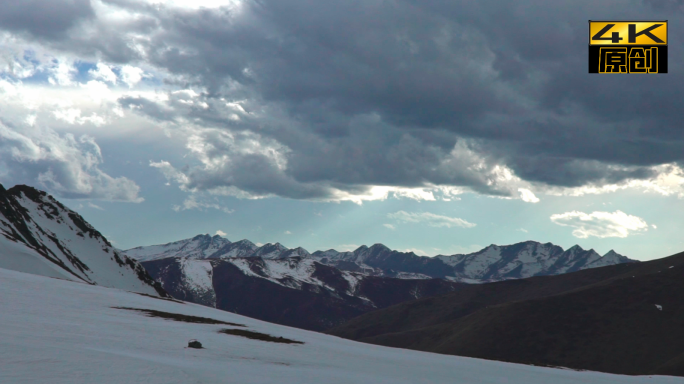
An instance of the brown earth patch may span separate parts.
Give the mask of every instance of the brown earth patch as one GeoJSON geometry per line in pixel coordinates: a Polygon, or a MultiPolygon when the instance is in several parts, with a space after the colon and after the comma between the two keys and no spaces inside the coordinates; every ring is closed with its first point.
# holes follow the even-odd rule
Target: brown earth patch
{"type": "Polygon", "coordinates": [[[190,323],[211,324],[218,324],[242,327],[246,325],[227,322],[203,317],[180,314],[147,309],[134,308],[126,307],[111,307],[113,308],[141,312],[145,314],[149,317],[158,317],[166,319],[171,320],[190,323]]]}
{"type": "Polygon", "coordinates": [[[299,341],[288,339],[281,337],[277,337],[262,333],[244,330],[238,329],[223,329],[218,332],[221,333],[244,337],[251,339],[265,341],[270,342],[290,344],[305,344],[299,341]]]}

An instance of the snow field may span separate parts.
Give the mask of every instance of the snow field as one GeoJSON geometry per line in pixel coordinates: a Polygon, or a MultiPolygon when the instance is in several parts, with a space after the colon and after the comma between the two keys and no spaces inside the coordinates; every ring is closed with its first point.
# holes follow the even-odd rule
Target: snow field
{"type": "Polygon", "coordinates": [[[509,383],[513,384],[648,383],[659,384],[684,383],[682,378],[657,376],[635,377],[528,366],[389,348],[354,342],[322,334],[276,325],[197,305],[155,299],[124,291],[0,269],[0,383],[184,383],[273,383],[286,384],[327,383],[448,383],[479,384],[509,383]],[[247,325],[249,330],[302,341],[304,345],[278,344],[216,333],[221,329],[231,327],[223,325],[191,324],[144,316],[137,312],[110,308],[115,306],[140,308],[205,317],[247,325]],[[189,339],[198,339],[207,349],[198,350],[185,348],[189,339]]]}

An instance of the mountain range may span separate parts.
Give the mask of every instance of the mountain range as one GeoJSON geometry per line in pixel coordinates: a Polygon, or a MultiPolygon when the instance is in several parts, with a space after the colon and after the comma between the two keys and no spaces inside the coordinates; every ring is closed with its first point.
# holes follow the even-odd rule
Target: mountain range
{"type": "Polygon", "coordinates": [[[491,281],[523,278],[535,274],[540,275],[559,274],[613,264],[628,263],[633,261],[612,251],[602,257],[592,250],[585,251],[578,246],[565,250],[550,243],[544,244],[530,241],[507,246],[492,245],[478,252],[466,255],[427,257],[392,250],[381,244],[360,247],[353,252],[321,251],[310,253],[301,247],[289,249],[278,243],[258,246],[248,240],[232,242],[220,236],[199,235],[192,238],[166,244],[132,248],[123,252],[130,257],[138,259],[152,276],[175,298],[246,315],[266,321],[312,330],[321,331],[337,326],[359,315],[403,302],[460,290],[470,283],[485,283],[491,281]]]}
{"type": "Polygon", "coordinates": [[[159,283],[153,280],[139,262],[121,253],[112,246],[110,242],[89,224],[77,213],[69,209],[46,193],[24,185],[18,185],[7,190],[0,184],[0,247],[0,268],[7,269],[115,288],[158,296],[168,296],[159,283]]]}
{"type": "Polygon", "coordinates": [[[442,278],[457,282],[478,283],[535,276],[554,275],[592,268],[636,261],[611,251],[602,256],[591,249],[586,251],[577,245],[565,250],[555,244],[530,241],[504,246],[491,245],[477,252],[468,254],[440,255],[433,257],[419,256],[412,252],[402,252],[390,249],[382,244],[375,244],[371,246],[362,246],[353,251],[341,252],[332,249],[310,253],[302,247],[289,249],[278,243],[259,246],[247,240],[232,242],[220,236],[199,235],[192,238],[161,245],[143,246],[124,251],[125,254],[142,262],[173,257],[192,259],[210,259],[250,258],[257,257],[270,260],[285,259],[295,257],[314,260],[322,264],[332,266],[342,271],[355,272],[370,276],[390,277],[410,279],[442,278]]]}

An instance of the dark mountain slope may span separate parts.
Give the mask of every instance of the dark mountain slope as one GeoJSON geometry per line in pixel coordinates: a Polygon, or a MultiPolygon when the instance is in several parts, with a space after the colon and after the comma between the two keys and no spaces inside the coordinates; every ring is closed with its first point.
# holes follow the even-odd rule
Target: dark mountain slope
{"type": "Polygon", "coordinates": [[[334,291],[323,289],[319,286],[304,282],[299,289],[295,289],[281,285],[266,279],[247,276],[236,266],[228,262],[214,261],[213,283],[216,294],[216,307],[250,317],[278,324],[287,325],[310,330],[322,330],[341,323],[342,319],[346,320],[357,316],[373,309],[360,298],[347,295],[341,295],[334,291]]]}
{"type": "Polygon", "coordinates": [[[422,297],[446,293],[468,285],[439,279],[403,279],[369,276],[343,271],[308,258],[292,257],[284,259],[263,259],[259,257],[195,260],[186,258],[167,258],[143,262],[146,269],[173,297],[271,322],[305,329],[323,331],[369,311],[422,297]]]}
{"type": "Polygon", "coordinates": [[[472,286],[444,295],[401,304],[358,317],[328,332],[339,336],[375,344],[528,364],[559,366],[627,374],[655,374],[684,375],[684,253],[667,258],[636,264],[623,264],[556,276],[550,276],[472,286]]]}

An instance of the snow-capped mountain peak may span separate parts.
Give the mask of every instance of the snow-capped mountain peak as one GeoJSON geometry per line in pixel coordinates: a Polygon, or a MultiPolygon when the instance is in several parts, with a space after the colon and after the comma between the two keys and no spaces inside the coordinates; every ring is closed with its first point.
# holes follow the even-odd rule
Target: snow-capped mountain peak
{"type": "Polygon", "coordinates": [[[287,249],[278,256],[278,258],[287,258],[296,257],[305,258],[309,258],[311,255],[307,250],[301,247],[296,247],[298,248],[291,249],[287,249]]]}
{"type": "Polygon", "coordinates": [[[159,259],[169,257],[183,257],[201,259],[209,258],[227,244],[231,244],[229,240],[217,235],[213,237],[207,234],[202,235],[198,235],[192,238],[161,245],[145,246],[133,248],[125,251],[126,254],[140,261],[159,259]]]}
{"type": "Polygon", "coordinates": [[[618,264],[632,262],[634,261],[624,256],[619,254],[613,250],[611,250],[604,255],[593,261],[588,267],[592,268],[605,266],[618,264]]]}
{"type": "Polygon", "coordinates": [[[211,259],[225,258],[238,257],[246,257],[250,255],[258,248],[255,244],[248,240],[244,239],[239,241],[231,243],[225,245],[210,256],[211,259]]]}
{"type": "Polygon", "coordinates": [[[114,249],[109,241],[82,218],[79,214],[65,206],[46,193],[25,185],[19,185],[7,190],[0,184],[0,235],[0,267],[24,272],[76,281],[156,295],[166,295],[160,285],[154,281],[138,262],[114,249]]]}
{"type": "Polygon", "coordinates": [[[273,244],[271,243],[267,243],[261,247],[256,250],[252,256],[255,257],[261,257],[265,259],[272,259],[279,258],[282,253],[289,249],[278,243],[273,244]]]}

